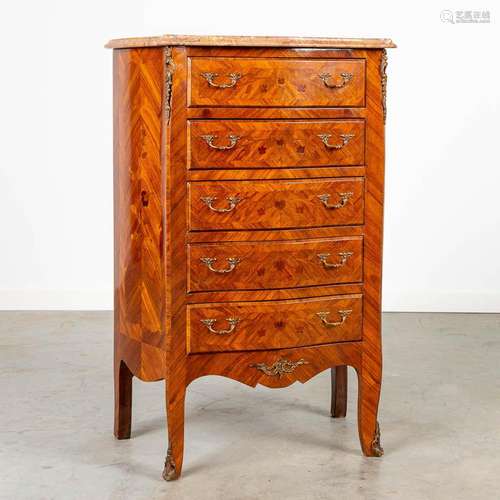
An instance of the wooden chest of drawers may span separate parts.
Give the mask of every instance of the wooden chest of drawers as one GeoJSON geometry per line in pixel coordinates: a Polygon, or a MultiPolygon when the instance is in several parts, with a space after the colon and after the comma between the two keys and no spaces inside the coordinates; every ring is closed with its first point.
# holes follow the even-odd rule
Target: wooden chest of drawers
{"type": "Polygon", "coordinates": [[[346,366],[354,367],[358,375],[358,427],[363,454],[370,456],[382,455],[377,415],[381,381],[381,264],[384,167],[384,131],[386,88],[386,48],[394,46],[390,40],[253,38],[164,36],[155,38],[114,40],[107,45],[114,49],[115,296],[115,436],[120,439],[131,437],[132,376],[148,381],[165,379],[169,445],[163,476],[169,481],[181,474],[184,436],[184,401],[188,383],[204,375],[223,375],[252,386],[259,384],[275,388],[306,381],[325,369],[332,369],[332,417],[345,417],[347,390],[346,366]]]}

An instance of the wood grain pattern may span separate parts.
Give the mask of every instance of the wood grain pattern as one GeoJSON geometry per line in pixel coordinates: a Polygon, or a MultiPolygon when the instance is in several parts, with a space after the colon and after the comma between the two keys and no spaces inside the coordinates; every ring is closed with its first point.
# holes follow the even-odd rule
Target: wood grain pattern
{"type": "MultiPolygon", "coordinates": [[[[382,455],[377,418],[382,370],[380,329],[384,147],[382,50],[360,45],[299,49],[300,43],[283,47],[178,46],[179,39],[166,48],[121,49],[114,52],[115,292],[115,436],[121,439],[131,437],[132,378],[166,381],[168,447],[163,476],[170,481],[181,476],[184,445],[184,409],[186,389],[191,381],[205,375],[222,375],[252,386],[285,387],[297,381],[304,382],[325,369],[332,369],[332,416],[344,416],[347,397],[347,366],[355,367],[358,377],[358,428],[363,453],[369,457],[382,455]],[[316,94],[309,107],[189,107],[189,57],[212,61],[237,58],[277,76],[288,61],[315,66],[329,60],[363,61],[365,84],[363,107],[327,107],[316,94]],[[359,144],[348,154],[357,161],[329,157],[324,150],[303,150],[307,160],[302,164],[293,143],[324,123],[337,128],[348,123],[363,130],[359,144]],[[247,144],[238,155],[237,150],[216,151],[210,160],[193,132],[215,130],[223,139],[231,126],[256,133],[259,144],[247,144]],[[348,246],[354,257],[340,269],[323,269],[319,264],[317,253],[337,254],[348,246]],[[288,126],[287,147],[282,146],[285,152],[259,153],[258,148],[265,143],[264,132],[274,134],[288,126]],[[216,274],[199,261],[208,252],[217,259],[216,268],[234,253],[241,261],[232,273],[216,274]],[[236,328],[223,335],[211,332],[202,319],[215,319],[214,331],[229,329],[226,318],[239,317],[236,328]],[[342,192],[354,193],[340,208],[327,208],[317,196],[330,193],[328,204],[336,204],[342,192]],[[230,212],[217,213],[231,195],[242,198],[230,212]],[[215,196],[211,209],[200,197],[215,196]],[[338,310],[352,310],[343,323],[338,310]],[[318,317],[318,307],[331,314],[318,317]],[[324,320],[342,324],[325,327],[324,320]]],[[[291,90],[280,104],[296,106],[298,95],[291,90]]],[[[334,105],[352,106],[346,98],[334,105]]],[[[270,90],[270,103],[278,94],[270,90]]]]}
{"type": "Polygon", "coordinates": [[[188,294],[187,303],[191,304],[211,302],[234,301],[269,300],[295,299],[306,298],[321,297],[325,296],[362,293],[364,286],[360,283],[352,283],[321,286],[314,286],[278,289],[247,290],[227,291],[217,291],[199,292],[188,294]]]}
{"type": "Polygon", "coordinates": [[[189,232],[186,237],[187,243],[197,243],[216,242],[231,241],[235,242],[240,241],[248,242],[253,241],[282,241],[300,239],[309,239],[344,236],[364,235],[364,228],[361,224],[354,226],[330,226],[310,228],[275,229],[254,231],[255,230],[239,230],[217,231],[216,230],[200,232],[189,232]]]}
{"type": "Polygon", "coordinates": [[[362,282],[362,236],[321,240],[300,240],[289,242],[220,243],[189,246],[188,267],[188,291],[193,292],[199,291],[234,290],[242,289],[253,290],[272,288],[285,288],[344,283],[362,282]],[[225,273],[212,271],[203,260],[207,258],[217,259],[210,266],[217,271],[235,268],[225,273]],[[239,259],[236,264],[229,259],[239,259]],[[320,256],[325,259],[326,265],[322,262],[320,256]],[[336,264],[340,267],[330,267],[336,264]]]}
{"type": "Polygon", "coordinates": [[[188,350],[193,353],[223,351],[232,351],[286,348],[338,342],[360,340],[362,335],[362,295],[353,295],[290,301],[273,301],[240,303],[236,302],[192,305],[188,307],[188,350]],[[227,318],[238,318],[239,322],[231,333],[221,335],[210,332],[207,326],[201,320],[214,319],[217,321],[212,328],[218,330],[229,330],[227,318]],[[329,312],[328,322],[341,322],[340,311],[351,311],[342,325],[327,327],[316,313],[324,311],[329,312]]]}
{"type": "Polygon", "coordinates": [[[213,170],[190,170],[187,175],[188,181],[219,180],[261,180],[272,179],[276,180],[283,179],[308,179],[321,178],[344,177],[361,177],[365,175],[365,165],[341,167],[343,166],[312,168],[249,169],[237,170],[233,169],[213,170]]]}
{"type": "Polygon", "coordinates": [[[363,59],[313,60],[293,59],[288,60],[255,58],[189,58],[189,75],[188,106],[256,106],[260,107],[273,106],[297,107],[304,106],[348,106],[355,107],[364,106],[365,92],[365,63],[363,59]],[[217,74],[211,82],[207,81],[207,74],[217,74]],[[321,76],[326,74],[330,75],[326,80],[327,86],[321,76]],[[233,84],[230,75],[238,75],[233,84]],[[231,85],[233,86],[220,88],[213,85],[231,85]],[[349,74],[344,80],[343,74],[349,74]]]}
{"type": "Polygon", "coordinates": [[[390,39],[372,38],[336,38],[314,37],[280,37],[258,36],[223,36],[193,35],[178,35],[167,34],[159,36],[123,38],[110,40],[106,45],[107,48],[155,47],[160,46],[225,46],[248,47],[330,47],[374,48],[388,48],[397,46],[390,39]]]}
{"type": "Polygon", "coordinates": [[[364,164],[364,120],[281,121],[197,120],[189,122],[189,136],[188,140],[189,156],[188,162],[189,168],[255,168],[264,167],[273,168],[314,166],[359,165],[364,164]],[[227,150],[215,149],[207,144],[205,137],[210,135],[215,136],[214,145],[219,147],[230,145],[230,137],[235,136],[239,138],[234,146],[227,150]],[[321,134],[330,134],[329,143],[339,148],[328,148],[320,137],[321,134]],[[343,146],[343,137],[348,134],[351,138],[343,146]]]}
{"type": "Polygon", "coordinates": [[[163,282],[156,277],[162,274],[161,241],[162,208],[160,195],[161,181],[160,147],[161,131],[161,93],[162,61],[161,50],[151,50],[123,51],[115,53],[115,81],[116,107],[115,135],[116,139],[115,156],[115,224],[118,229],[115,242],[117,307],[117,327],[120,333],[140,341],[144,332],[153,332],[159,335],[162,330],[162,308],[163,282]]]}
{"type": "Polygon", "coordinates": [[[335,225],[359,224],[363,222],[364,187],[363,178],[338,178],[327,180],[276,181],[203,182],[189,183],[189,229],[194,230],[265,229],[313,227],[335,225]],[[230,206],[229,198],[236,197],[241,200],[232,211],[224,212],[216,212],[208,207],[202,198],[215,197],[213,208],[224,209],[230,206]],[[319,197],[325,194],[330,195],[330,204],[336,204],[341,201],[343,193],[351,193],[344,206],[335,209],[326,207],[319,197]]]}
{"type": "Polygon", "coordinates": [[[342,58],[353,59],[366,59],[373,50],[368,48],[326,47],[313,47],[309,48],[303,47],[255,47],[250,50],[239,47],[227,46],[212,46],[208,47],[190,46],[186,46],[186,53],[188,57],[208,57],[215,58],[222,57],[247,58],[252,59],[256,58],[281,59],[338,59],[342,58]]]}
{"type": "Polygon", "coordinates": [[[256,108],[258,107],[191,107],[187,109],[188,119],[277,119],[316,119],[353,119],[366,117],[366,108],[316,107],[304,107],[300,108],[280,107],[256,108]]]}

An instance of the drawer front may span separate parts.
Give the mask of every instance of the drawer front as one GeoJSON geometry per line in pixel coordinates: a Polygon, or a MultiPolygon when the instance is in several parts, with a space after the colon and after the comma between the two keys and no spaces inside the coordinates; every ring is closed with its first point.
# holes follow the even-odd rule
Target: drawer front
{"type": "Polygon", "coordinates": [[[362,340],[362,295],[347,296],[268,302],[254,302],[199,304],[188,306],[188,350],[192,353],[225,351],[254,350],[297,347],[338,342],[362,340]]]}
{"type": "Polygon", "coordinates": [[[191,182],[188,187],[189,197],[189,228],[193,230],[269,229],[332,226],[339,225],[354,225],[363,223],[364,192],[364,182],[362,177],[354,178],[339,178],[328,180],[280,181],[232,181],[210,182],[191,182]]]}
{"type": "Polygon", "coordinates": [[[191,120],[188,127],[188,166],[192,169],[217,168],[271,168],[309,166],[362,165],[364,161],[365,129],[364,120],[289,121],[191,120]]]}
{"type": "Polygon", "coordinates": [[[190,60],[189,85],[189,106],[288,106],[357,107],[364,106],[365,98],[365,60],[359,59],[316,60],[228,58],[194,58],[190,60]]]}
{"type": "Polygon", "coordinates": [[[283,288],[362,282],[362,236],[310,241],[237,243],[190,245],[189,250],[188,278],[190,291],[214,291],[283,288]]]}

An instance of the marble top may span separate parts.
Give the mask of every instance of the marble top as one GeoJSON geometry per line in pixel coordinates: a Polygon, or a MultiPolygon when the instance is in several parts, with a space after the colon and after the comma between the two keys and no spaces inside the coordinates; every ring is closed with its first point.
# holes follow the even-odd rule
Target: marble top
{"type": "Polygon", "coordinates": [[[239,47],[286,47],[331,48],[372,49],[393,48],[397,46],[390,39],[380,38],[329,38],[307,37],[279,37],[257,36],[242,36],[170,35],[161,36],[112,39],[104,47],[116,49],[123,48],[157,47],[166,46],[216,46],[239,47]]]}

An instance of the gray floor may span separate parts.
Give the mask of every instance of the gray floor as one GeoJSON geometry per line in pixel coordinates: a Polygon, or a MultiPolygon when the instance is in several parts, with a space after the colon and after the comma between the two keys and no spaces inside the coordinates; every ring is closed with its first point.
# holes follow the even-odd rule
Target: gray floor
{"type": "Polygon", "coordinates": [[[500,315],[416,314],[385,314],[384,319],[384,379],[380,415],[382,442],[387,454],[381,459],[362,458],[357,438],[355,411],[356,383],[351,372],[348,418],[336,421],[329,417],[329,373],[324,372],[306,384],[275,391],[260,387],[255,390],[226,379],[211,376],[194,382],[188,391],[185,464],[182,480],[166,484],[160,477],[166,445],[164,421],[163,384],[134,382],[134,411],[132,440],[116,442],[112,435],[112,314],[107,312],[0,312],[0,497],[8,499],[233,499],[454,499],[500,499],[500,315]]]}

